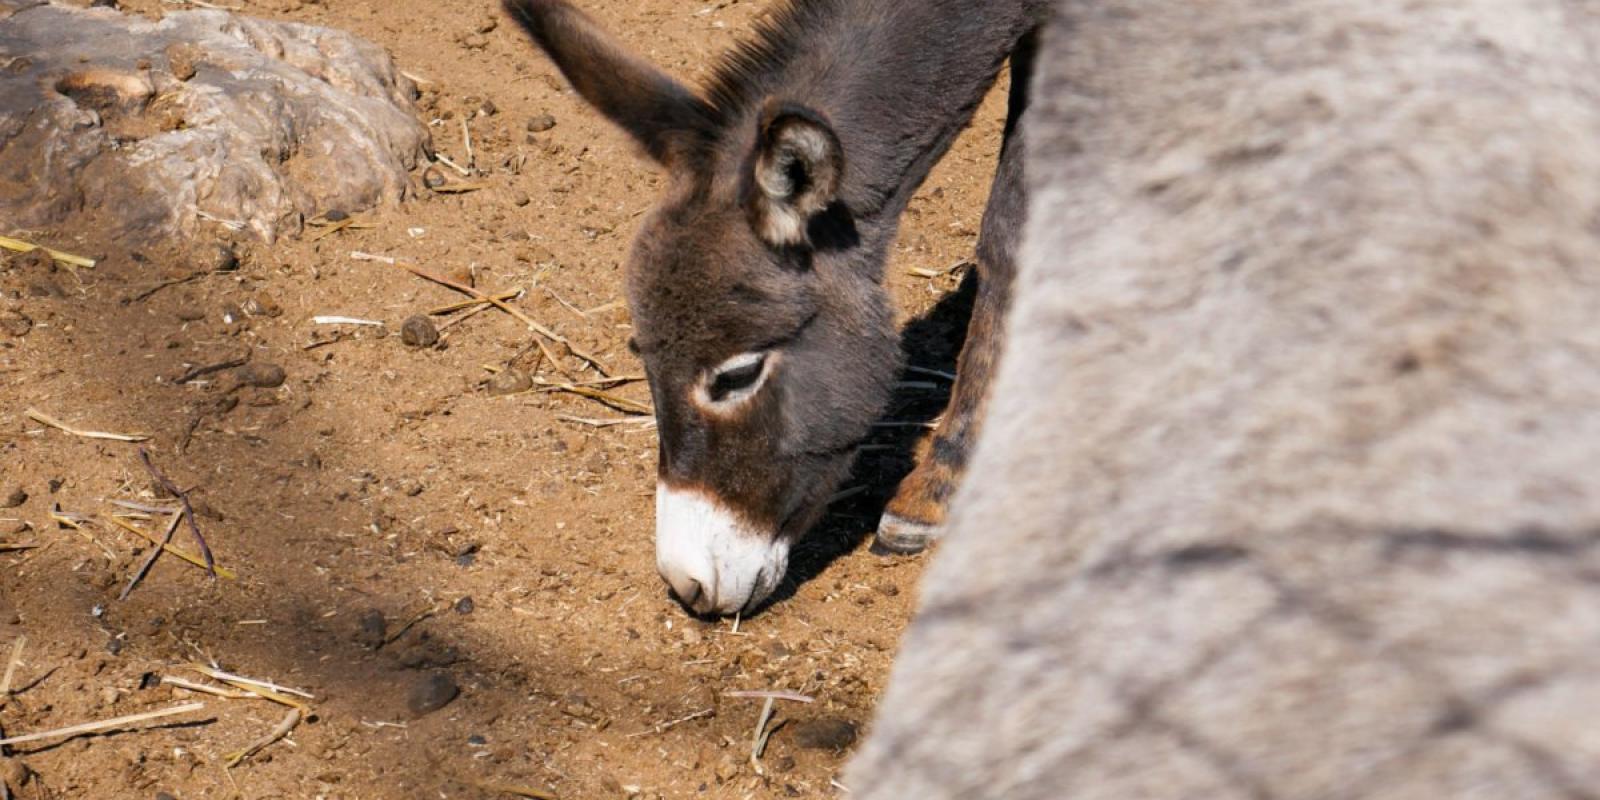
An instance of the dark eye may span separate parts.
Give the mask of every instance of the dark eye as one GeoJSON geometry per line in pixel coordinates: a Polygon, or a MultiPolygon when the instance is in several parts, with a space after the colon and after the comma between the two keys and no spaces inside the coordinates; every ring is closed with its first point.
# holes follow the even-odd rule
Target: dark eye
{"type": "Polygon", "coordinates": [[[732,396],[749,390],[756,385],[762,376],[766,359],[765,354],[750,354],[732,359],[713,375],[708,387],[707,393],[711,402],[723,402],[732,396]]]}

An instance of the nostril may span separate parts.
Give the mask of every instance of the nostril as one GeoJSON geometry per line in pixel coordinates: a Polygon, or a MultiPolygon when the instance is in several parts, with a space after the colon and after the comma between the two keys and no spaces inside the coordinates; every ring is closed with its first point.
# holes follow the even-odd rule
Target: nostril
{"type": "Polygon", "coordinates": [[[687,591],[681,593],[680,600],[686,605],[695,608],[704,595],[704,587],[699,581],[691,579],[688,582],[687,591]]]}

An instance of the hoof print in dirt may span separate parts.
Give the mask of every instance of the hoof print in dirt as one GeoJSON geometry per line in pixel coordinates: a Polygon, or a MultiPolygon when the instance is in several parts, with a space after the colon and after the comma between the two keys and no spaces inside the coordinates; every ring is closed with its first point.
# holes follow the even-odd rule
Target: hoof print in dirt
{"type": "Polygon", "coordinates": [[[858,730],[856,723],[845,719],[834,717],[803,721],[795,726],[793,736],[795,742],[800,748],[839,751],[849,747],[856,741],[858,730]]]}
{"type": "Polygon", "coordinates": [[[422,315],[413,315],[404,320],[401,327],[401,340],[404,345],[413,348],[426,348],[435,345],[439,340],[439,332],[431,320],[422,315]]]}
{"type": "Polygon", "coordinates": [[[427,674],[418,678],[411,688],[407,701],[408,710],[416,717],[421,717],[445,707],[459,696],[460,689],[449,673],[440,671],[427,674]]]}

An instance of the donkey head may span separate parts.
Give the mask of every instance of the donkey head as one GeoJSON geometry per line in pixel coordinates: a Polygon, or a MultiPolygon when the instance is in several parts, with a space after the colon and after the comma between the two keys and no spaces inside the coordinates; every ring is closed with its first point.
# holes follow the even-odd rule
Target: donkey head
{"type": "MultiPolygon", "coordinates": [[[[731,614],[755,607],[777,588],[787,568],[790,546],[819,518],[889,396],[900,357],[888,300],[881,284],[883,242],[863,243],[842,194],[847,158],[839,136],[821,112],[784,97],[754,96],[724,87],[710,103],[662,72],[618,48],[585,16],[558,0],[508,0],[508,6],[586,100],[629,133],[670,176],[665,196],[641,225],[626,270],[626,292],[635,327],[632,347],[646,365],[659,431],[656,538],[658,569],[679,599],[699,614],[731,614]]],[[[723,79],[737,81],[741,72],[730,68],[723,79]]]]}

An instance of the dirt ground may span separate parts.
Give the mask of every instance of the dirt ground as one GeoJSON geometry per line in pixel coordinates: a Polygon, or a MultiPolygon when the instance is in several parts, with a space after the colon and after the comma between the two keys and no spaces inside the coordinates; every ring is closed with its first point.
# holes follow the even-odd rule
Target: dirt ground
{"type": "MultiPolygon", "coordinates": [[[[655,434],[646,424],[592,425],[627,413],[573,394],[516,389],[514,372],[562,381],[520,321],[494,310],[448,325],[438,346],[418,350],[402,343],[401,321],[461,297],[352,250],[398,257],[492,290],[524,290],[513,303],[622,375],[637,374],[620,297],[621,262],[637,220],[662,181],[626,140],[580,102],[493,3],[422,0],[251,0],[246,13],[345,28],[384,45],[424,89],[418,112],[432,122],[435,150],[481,177],[439,168],[451,183],[485,187],[453,194],[422,188],[407,204],[354,215],[362,225],[241,247],[237,269],[210,273],[204,240],[136,251],[81,230],[24,232],[50,245],[102,258],[96,269],[74,271],[16,255],[0,263],[0,454],[0,546],[38,545],[0,552],[0,666],[26,636],[0,724],[10,736],[204,700],[204,709],[105,735],[15,745],[0,766],[18,798],[752,798],[831,797],[855,728],[866,725],[914,600],[923,559],[876,557],[864,546],[917,428],[891,426],[857,469],[858,494],[842,502],[801,550],[777,604],[738,625],[691,620],[668,596],[654,569],[651,535],[655,434]],[[25,417],[29,407],[90,430],[146,433],[152,462],[191,495],[216,559],[238,578],[217,580],[169,555],[124,601],[118,598],[149,546],[108,521],[116,499],[165,506],[132,443],[80,438],[25,417]],[[204,696],[161,682],[166,677],[213,683],[189,667],[198,662],[309,692],[309,720],[231,770],[225,759],[279,725],[287,708],[266,700],[204,696]],[[749,757],[762,702],[729,693],[787,689],[816,701],[776,703],[777,728],[756,768],[749,757]],[[386,327],[314,325],[316,314],[382,320],[386,327]],[[249,371],[221,370],[179,383],[188,370],[248,358],[249,371]]],[[[997,92],[912,205],[890,272],[914,365],[949,370],[963,313],[958,264],[970,257],[1001,129],[1004,100],[997,92]]],[[[691,81],[777,0],[586,0],[584,5],[636,50],[691,81]]],[[[943,381],[910,374],[889,419],[916,422],[937,412],[943,381]]],[[[598,376],[558,345],[560,367],[583,381],[598,376]]],[[[152,16],[179,7],[163,0],[130,0],[127,10],[152,16]]],[[[647,387],[635,381],[613,391],[648,403],[647,387]]]]}

